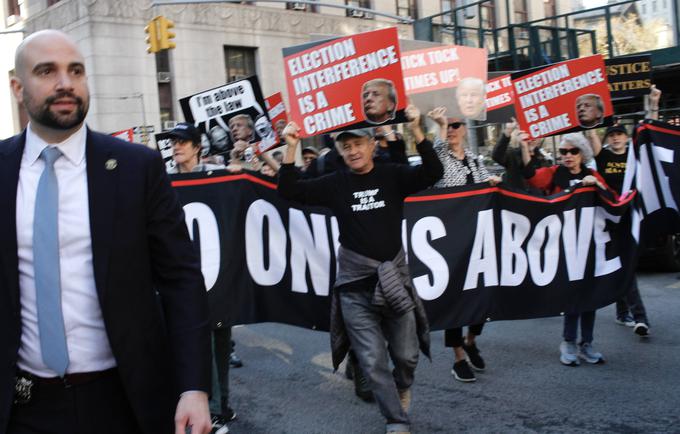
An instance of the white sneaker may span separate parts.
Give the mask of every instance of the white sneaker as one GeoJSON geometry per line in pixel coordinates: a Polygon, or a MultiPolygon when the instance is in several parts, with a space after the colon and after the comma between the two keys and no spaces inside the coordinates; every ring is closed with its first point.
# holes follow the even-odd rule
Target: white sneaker
{"type": "Polygon", "coordinates": [[[567,366],[577,366],[580,364],[578,356],[578,349],[575,343],[566,341],[563,341],[560,345],[560,362],[567,366]]]}
{"type": "Polygon", "coordinates": [[[595,351],[590,343],[584,343],[579,346],[579,351],[578,356],[586,362],[592,364],[600,364],[605,362],[603,355],[599,352],[595,351]]]}

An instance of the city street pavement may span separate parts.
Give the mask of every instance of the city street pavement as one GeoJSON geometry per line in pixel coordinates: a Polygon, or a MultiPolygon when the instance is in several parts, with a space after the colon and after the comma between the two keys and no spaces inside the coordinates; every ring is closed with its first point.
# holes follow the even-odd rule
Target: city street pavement
{"type": "MultiPolygon", "coordinates": [[[[413,433],[494,432],[637,433],[680,432],[680,277],[677,273],[655,274],[638,274],[641,291],[652,325],[650,338],[642,339],[632,333],[632,328],[615,324],[613,304],[597,312],[594,346],[606,356],[607,364],[567,367],[560,364],[558,347],[561,341],[562,318],[555,318],[489,323],[477,341],[487,364],[486,372],[477,374],[477,383],[460,383],[451,376],[452,352],[443,348],[443,332],[432,332],[433,361],[421,358],[416,374],[411,415],[413,433]]],[[[376,404],[367,404],[355,397],[352,383],[344,378],[344,366],[335,374],[332,370],[328,334],[279,324],[259,324],[235,328],[236,349],[245,366],[231,371],[231,404],[238,413],[238,419],[230,425],[231,433],[384,433],[384,423],[376,404]]]]}

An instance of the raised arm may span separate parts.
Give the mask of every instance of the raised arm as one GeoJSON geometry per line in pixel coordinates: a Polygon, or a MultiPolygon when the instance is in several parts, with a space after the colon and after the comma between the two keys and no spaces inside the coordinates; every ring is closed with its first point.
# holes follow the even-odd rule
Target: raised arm
{"type": "Polygon", "coordinates": [[[278,191],[281,196],[287,199],[296,201],[304,204],[325,206],[330,203],[329,199],[333,185],[329,180],[331,175],[313,179],[305,180],[300,179],[299,172],[294,165],[297,147],[300,143],[299,127],[293,121],[286,126],[283,132],[284,139],[288,146],[284,158],[283,162],[279,170],[278,191]]]}
{"type": "Polygon", "coordinates": [[[430,141],[426,139],[420,125],[420,110],[411,105],[407,107],[406,113],[409,120],[407,126],[411,131],[416,139],[416,148],[422,160],[422,164],[415,167],[411,167],[407,165],[400,165],[400,170],[399,174],[403,192],[406,195],[422,190],[432,185],[443,176],[443,167],[430,141]]]}
{"type": "Polygon", "coordinates": [[[587,131],[586,135],[589,141],[593,151],[593,156],[598,156],[602,149],[602,141],[598,133],[593,129],[587,131]]]}
{"type": "Polygon", "coordinates": [[[442,140],[446,140],[447,132],[447,128],[446,107],[438,107],[427,113],[427,116],[437,123],[439,127],[439,136],[442,140]]]}
{"type": "Polygon", "coordinates": [[[661,90],[657,89],[655,84],[650,87],[649,100],[649,107],[647,111],[646,117],[647,119],[658,120],[659,116],[659,106],[660,98],[662,93],[661,90]]]}
{"type": "Polygon", "coordinates": [[[511,140],[511,137],[517,126],[516,119],[513,117],[511,122],[506,123],[500,138],[499,139],[492,152],[492,159],[496,162],[502,166],[507,167],[507,149],[509,144],[511,140]]]}

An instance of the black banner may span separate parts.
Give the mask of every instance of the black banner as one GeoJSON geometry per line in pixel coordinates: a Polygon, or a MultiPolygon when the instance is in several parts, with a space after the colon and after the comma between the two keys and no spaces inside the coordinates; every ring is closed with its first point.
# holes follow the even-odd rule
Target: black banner
{"type": "Polygon", "coordinates": [[[638,125],[635,130],[633,139],[634,145],[629,151],[626,174],[623,185],[623,192],[633,187],[641,193],[635,202],[633,212],[633,230],[639,230],[642,241],[652,240],[656,237],[680,232],[680,217],[678,205],[680,201],[680,145],[680,127],[657,121],[647,120],[642,124],[638,125]]]}
{"type": "Polygon", "coordinates": [[[427,191],[407,199],[405,214],[408,222],[409,260],[413,283],[426,304],[432,328],[439,329],[494,320],[525,319],[588,311],[605,306],[616,300],[629,285],[634,271],[635,244],[625,212],[632,196],[625,202],[614,204],[597,194],[594,187],[582,188],[546,198],[533,197],[500,188],[479,186],[427,191]]]}
{"type": "MultiPolygon", "coordinates": [[[[609,204],[590,187],[543,199],[483,185],[430,191],[407,199],[405,228],[414,285],[426,303],[433,329],[441,329],[484,321],[529,318],[592,310],[612,303],[627,287],[633,272],[634,242],[628,225],[621,219],[627,204],[609,204]]],[[[221,170],[209,174],[173,175],[173,183],[183,204],[190,233],[200,251],[202,266],[212,308],[214,322],[229,321],[233,323],[279,322],[320,330],[329,330],[329,292],[335,277],[338,231],[336,219],[324,209],[301,207],[280,198],[271,182],[250,174],[229,175],[221,170]]]]}

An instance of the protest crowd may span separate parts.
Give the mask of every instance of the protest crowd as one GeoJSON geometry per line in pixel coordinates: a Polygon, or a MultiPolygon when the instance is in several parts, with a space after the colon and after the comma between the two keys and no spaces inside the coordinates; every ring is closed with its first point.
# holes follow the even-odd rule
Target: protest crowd
{"type": "MultiPolygon", "coordinates": [[[[410,196],[429,198],[444,192],[508,192],[540,206],[582,190],[615,207],[632,197],[631,184],[625,182],[633,131],[615,120],[608,95],[594,94],[591,86],[606,85],[603,67],[594,74],[564,65],[530,77],[518,72],[518,94],[551,85],[560,92],[530,98],[515,102],[517,111],[497,123],[503,124],[490,156],[503,171],[491,171],[470,145],[470,130],[488,115],[485,100],[486,73],[458,79],[458,92],[444,104],[423,104],[423,97],[406,98],[403,84],[386,70],[399,67],[399,51],[389,43],[365,53],[351,39],[296,56],[300,49],[283,52],[292,70],[290,85],[291,110],[286,120],[271,115],[275,103],[265,103],[255,79],[248,82],[254,93],[252,108],[225,101],[223,108],[235,108],[230,116],[203,116],[211,110],[191,111],[208,101],[206,92],[185,99],[187,121],[156,137],[166,165],[151,151],[122,144],[83,126],[88,104],[86,77],[79,48],[63,33],[47,30],[28,37],[18,49],[13,91],[29,113],[30,123],[25,133],[0,143],[0,152],[13,158],[0,161],[0,182],[18,187],[17,216],[5,221],[16,228],[18,259],[0,255],[0,306],[19,304],[5,297],[12,287],[20,296],[20,314],[5,310],[0,345],[13,354],[4,358],[0,415],[0,433],[64,433],[75,423],[85,426],[98,417],[102,432],[184,432],[224,434],[237,415],[229,400],[229,370],[243,366],[231,334],[234,310],[217,307],[206,294],[207,276],[200,277],[203,251],[192,242],[179,201],[172,187],[215,176],[240,176],[277,190],[277,198],[292,207],[324,207],[337,221],[336,271],[330,292],[329,330],[333,368],[338,370],[342,363],[359,399],[376,403],[388,433],[410,433],[411,390],[420,353],[430,358],[430,315],[409,270],[410,261],[419,256],[415,243],[407,253],[401,232],[410,196]],[[61,273],[72,273],[87,292],[62,301],[63,309],[53,309],[54,294],[43,295],[42,286],[59,285],[59,266],[49,265],[61,255],[61,273]],[[112,240],[103,221],[123,211],[131,239],[112,240]],[[125,189],[131,198],[111,209],[91,194],[94,189],[103,192],[125,189]],[[330,118],[328,99],[351,95],[341,117],[330,118]],[[569,97],[569,115],[554,115],[549,99],[569,97]],[[126,302],[101,287],[129,287],[126,302]],[[292,103],[295,92],[320,91],[313,99],[292,103]],[[166,400],[134,395],[139,388],[166,396],[166,400]],[[555,156],[543,145],[546,135],[555,139],[555,156]],[[19,280],[15,282],[7,270],[18,263],[19,280]],[[94,408],[104,404],[113,409],[109,416],[94,408]],[[88,178],[91,202],[80,185],[88,178]],[[155,363],[164,366],[163,372],[149,373],[155,363]],[[407,150],[415,143],[417,164],[407,150]],[[79,339],[95,346],[77,349],[79,339]],[[49,408],[55,399],[65,403],[57,409],[49,408]],[[101,173],[92,175],[94,164],[101,165],[101,173]],[[84,302],[92,312],[79,313],[84,302]],[[568,80],[569,86],[557,86],[559,80],[568,80]],[[91,418],[70,415],[91,412],[91,418]],[[344,66],[327,66],[343,59],[344,66]],[[543,124],[549,116],[560,121],[543,124]],[[119,182],[121,187],[99,186],[119,182]],[[308,118],[323,111],[325,117],[308,118]]],[[[437,329],[445,329],[443,346],[451,349],[451,378],[463,383],[473,382],[488,364],[483,355],[485,315],[472,321],[437,321],[437,329]]],[[[573,367],[583,363],[601,365],[607,360],[595,343],[596,308],[605,306],[600,300],[597,307],[564,313],[562,337],[555,336],[555,361],[573,367]]],[[[646,339],[652,332],[634,274],[616,298],[616,321],[646,339]]],[[[658,120],[661,91],[653,86],[648,90],[647,120],[658,120]]],[[[474,276],[472,286],[492,286],[484,269],[474,276]]],[[[281,260],[272,249],[270,263],[281,260]]],[[[230,83],[234,96],[244,92],[230,83]]],[[[74,289],[61,283],[62,294],[74,289]]]]}

